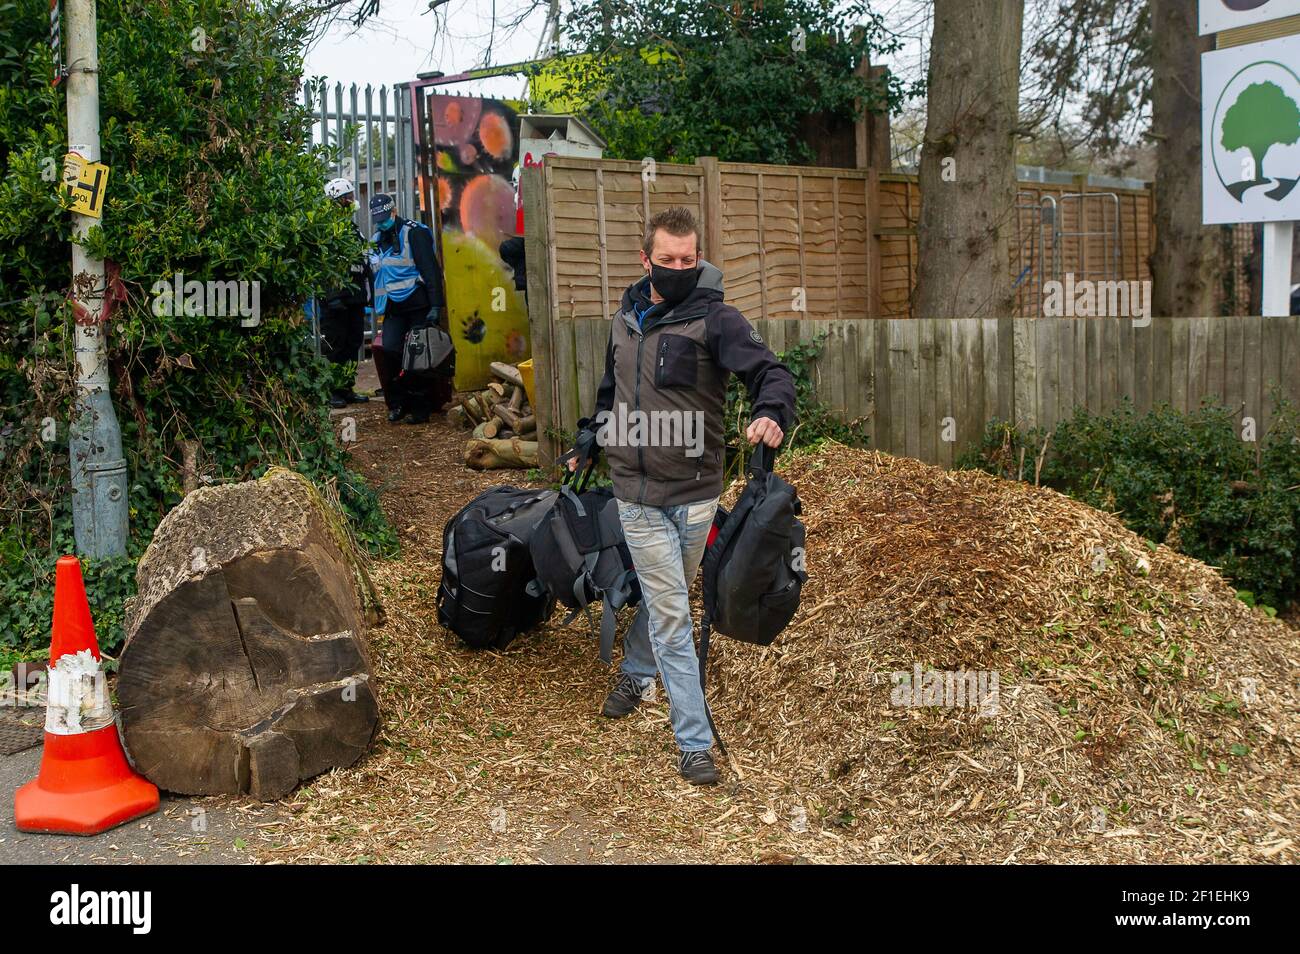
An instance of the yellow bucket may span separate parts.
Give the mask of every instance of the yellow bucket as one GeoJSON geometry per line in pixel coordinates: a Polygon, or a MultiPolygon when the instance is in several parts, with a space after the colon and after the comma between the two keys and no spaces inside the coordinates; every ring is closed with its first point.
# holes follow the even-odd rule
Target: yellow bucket
{"type": "Polygon", "coordinates": [[[536,413],[536,408],[534,384],[534,371],[533,358],[518,363],[517,367],[521,375],[527,399],[529,404],[536,413]]]}

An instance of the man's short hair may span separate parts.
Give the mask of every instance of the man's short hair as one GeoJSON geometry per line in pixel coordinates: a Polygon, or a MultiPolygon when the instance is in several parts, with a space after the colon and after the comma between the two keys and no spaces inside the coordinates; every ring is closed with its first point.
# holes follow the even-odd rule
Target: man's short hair
{"type": "Polygon", "coordinates": [[[696,252],[700,251],[700,232],[698,222],[690,209],[680,206],[674,206],[656,213],[648,221],[642,248],[647,256],[652,255],[656,231],[662,229],[674,236],[681,237],[694,233],[696,237],[696,252]]]}

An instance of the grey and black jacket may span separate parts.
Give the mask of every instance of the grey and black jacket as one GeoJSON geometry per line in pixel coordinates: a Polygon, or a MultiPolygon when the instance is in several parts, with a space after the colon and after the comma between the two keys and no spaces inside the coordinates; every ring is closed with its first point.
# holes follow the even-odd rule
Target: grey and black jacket
{"type": "Polygon", "coordinates": [[[661,507],[706,501],[721,494],[724,468],[724,406],[728,375],[737,374],[747,388],[754,418],[771,417],[788,433],[794,420],[795,392],[793,377],[740,312],[723,301],[723,277],[720,269],[701,259],[697,288],[675,307],[661,302],[650,307],[650,277],[643,277],[624,292],[620,309],[612,319],[603,379],[597,393],[596,412],[589,422],[608,458],[616,498],[661,507]],[[643,308],[643,321],[638,321],[635,305],[643,308]]]}

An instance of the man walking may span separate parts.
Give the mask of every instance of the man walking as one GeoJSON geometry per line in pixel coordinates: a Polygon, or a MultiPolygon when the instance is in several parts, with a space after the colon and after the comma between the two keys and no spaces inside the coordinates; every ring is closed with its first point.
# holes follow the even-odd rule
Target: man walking
{"type": "Polygon", "coordinates": [[[370,198],[370,211],[377,230],[372,238],[375,248],[372,258],[374,277],[374,313],[383,317],[381,338],[385,364],[392,376],[384,388],[389,422],[396,423],[409,415],[407,423],[422,424],[428,421],[433,410],[428,381],[416,379],[402,372],[403,350],[407,334],[414,328],[440,323],[444,310],[444,296],[441,267],[435,253],[432,233],[427,226],[395,215],[392,195],[380,193],[370,198]]]}
{"type": "Polygon", "coordinates": [[[669,697],[673,730],[680,750],[679,772],[691,784],[712,784],[719,778],[711,753],[713,740],[696,658],[688,589],[698,570],[721,492],[725,457],[723,416],[728,375],[737,374],[747,388],[752,409],[746,436],[750,443],[778,447],[794,418],[795,390],[793,378],[737,309],[724,303],[721,270],[699,258],[699,227],[691,211],[678,206],[656,214],[649,221],[639,258],[647,274],[627,288],[612,323],[595,415],[579,425],[591,430],[607,455],[621,522],[640,585],[643,600],[623,643],[623,658],[617,682],[603,704],[602,714],[615,719],[633,712],[658,671],[669,697]]]}
{"type": "MultiPolygon", "coordinates": [[[[325,296],[320,303],[320,328],[323,341],[322,353],[335,367],[335,374],[342,376],[345,366],[357,362],[364,341],[365,309],[371,276],[368,258],[364,255],[351,264],[349,277],[342,285],[325,296]]],[[[351,214],[356,207],[352,182],[345,178],[336,178],[325,184],[326,195],[351,214]]],[[[367,402],[369,398],[357,394],[354,389],[355,366],[346,384],[336,378],[329,405],[335,408],[343,408],[349,404],[367,402]]],[[[364,242],[364,236],[356,229],[357,238],[364,242]]]]}

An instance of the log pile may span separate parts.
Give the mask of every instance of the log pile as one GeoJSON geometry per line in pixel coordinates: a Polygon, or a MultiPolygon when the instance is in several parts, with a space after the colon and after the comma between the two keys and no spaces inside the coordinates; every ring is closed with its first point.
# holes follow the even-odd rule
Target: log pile
{"type": "Polygon", "coordinates": [[[490,369],[495,379],[480,391],[468,393],[446,413],[448,421],[454,425],[472,430],[465,447],[463,460],[468,468],[479,470],[509,468],[528,469],[538,465],[538,449],[536,417],[527,397],[520,371],[514,366],[500,362],[491,362],[490,369]]]}

